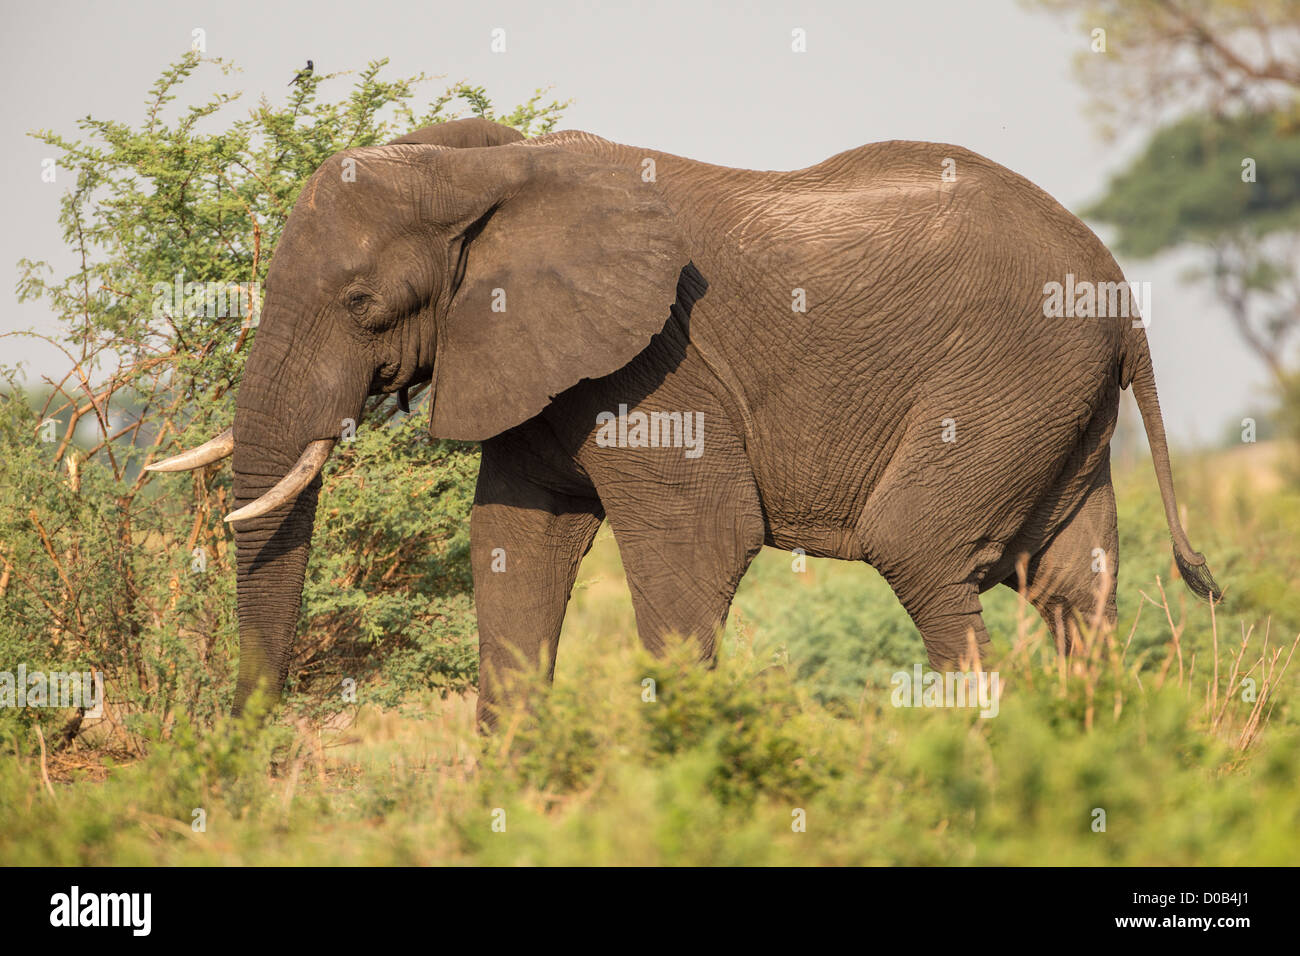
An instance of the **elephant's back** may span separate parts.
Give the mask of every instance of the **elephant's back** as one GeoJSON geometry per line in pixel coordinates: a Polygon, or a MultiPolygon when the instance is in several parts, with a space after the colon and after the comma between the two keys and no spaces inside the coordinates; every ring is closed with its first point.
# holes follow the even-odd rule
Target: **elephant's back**
{"type": "Polygon", "coordinates": [[[772,175],[760,190],[727,209],[725,240],[696,260],[717,287],[699,303],[692,332],[732,367],[761,434],[754,443],[755,466],[775,510],[811,523],[818,514],[854,515],[913,428],[932,439],[945,419],[961,422],[963,445],[974,461],[1005,453],[1004,444],[1042,445],[1045,459],[1060,458],[1094,414],[1117,399],[1116,374],[1123,324],[1120,320],[1049,316],[1043,287],[1072,275],[1097,281],[1123,281],[1117,265],[1088,228],[1028,180],[968,150],[945,144],[901,142],[861,146],[805,170],[772,175]],[[843,491],[843,498],[804,500],[803,481],[843,491]],[[829,435],[841,453],[808,459],[789,450],[823,445],[829,435]]]}
{"type": "Polygon", "coordinates": [[[996,245],[1007,242],[1022,252],[1032,251],[1023,242],[1071,251],[1105,249],[1093,231],[1049,194],[1021,175],[976,152],[954,144],[920,141],[896,140],[868,144],[841,152],[811,167],[773,175],[768,187],[775,195],[821,197],[852,214],[887,221],[897,217],[923,216],[931,211],[936,225],[956,213],[964,213],[969,219],[966,236],[996,245]]]}

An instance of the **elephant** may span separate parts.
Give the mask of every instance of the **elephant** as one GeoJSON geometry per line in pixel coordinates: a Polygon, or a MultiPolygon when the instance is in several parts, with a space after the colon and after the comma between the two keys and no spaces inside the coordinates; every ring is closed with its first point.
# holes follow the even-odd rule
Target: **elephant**
{"type": "Polygon", "coordinates": [[[410,133],[392,140],[387,145],[409,144],[416,145],[430,145],[460,148],[486,147],[503,145],[524,140],[524,135],[513,127],[476,117],[449,121],[422,127],[410,133]]]}
{"type": "Polygon", "coordinates": [[[933,668],[967,666],[990,647],[979,595],[998,584],[1023,589],[1066,653],[1085,614],[1116,623],[1117,522],[1108,451],[1122,390],[1131,385],[1144,423],[1178,570],[1194,595],[1216,601],[1222,592],[1181,526],[1147,337],[1118,264],[1088,227],[1026,178],[959,146],[902,140],[865,144],[798,171],[734,170],[569,130],[524,140],[501,129],[487,146],[483,121],[422,131],[388,146],[348,149],[323,162],[298,197],[269,266],[262,317],[237,395],[233,431],[151,468],[192,469],[233,453],[240,651],[235,712],[259,685],[275,697],[286,680],[324,461],[367,398],[429,383],[431,435],[481,443],[481,462],[469,526],[481,669],[477,718],[485,731],[522,696],[515,678],[528,667],[553,675],[563,618],[580,562],[607,518],[622,558],[641,642],[654,653],[684,637],[708,667],[740,579],[762,546],[870,564],[885,578],[917,628],[933,668]],[[1068,289],[1065,316],[1049,304],[1068,289]]]}

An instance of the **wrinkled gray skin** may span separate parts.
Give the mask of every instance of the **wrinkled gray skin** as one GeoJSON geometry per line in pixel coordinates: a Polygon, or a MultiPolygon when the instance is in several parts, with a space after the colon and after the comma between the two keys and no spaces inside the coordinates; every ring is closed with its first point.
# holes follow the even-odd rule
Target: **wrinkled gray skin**
{"type": "MultiPolygon", "coordinates": [[[[486,726],[514,696],[509,679],[523,664],[553,669],[562,619],[579,563],[606,516],[619,543],[643,643],[656,650],[670,633],[694,636],[708,661],[739,580],[762,545],[873,564],[888,581],[920,631],[933,666],[948,667],[988,640],[978,595],[997,584],[1017,586],[1017,556],[1026,555],[1030,599],[1068,648],[1073,614],[1115,617],[1116,517],[1108,450],[1122,388],[1133,385],[1148,435],[1178,564],[1196,594],[1217,593],[1208,569],[1181,530],[1144,327],[1127,318],[1044,318],[1045,282],[1124,281],[1118,265],[1090,230],[1031,182],[959,146],[913,142],[873,143],[792,173],[721,168],[572,131],[516,143],[517,135],[497,128],[499,146],[445,148],[493,139],[483,121],[424,130],[398,145],[350,150],[326,161],[301,194],[270,265],[263,317],[236,401],[234,487],[241,507],[268,491],[313,440],[339,437],[342,420],[359,418],[365,398],[433,379],[432,434],[483,442],[471,533],[482,670],[479,715],[486,726]],[[703,414],[703,455],[688,458],[683,448],[601,447],[596,416],[619,408],[703,414]],[[343,160],[355,159],[356,182],[341,179],[343,160]],[[947,158],[956,161],[956,182],[942,180],[947,158]]],[[[287,675],[320,478],[293,500],[263,516],[236,522],[241,653],[236,710],[259,683],[278,693],[287,675]]]]}

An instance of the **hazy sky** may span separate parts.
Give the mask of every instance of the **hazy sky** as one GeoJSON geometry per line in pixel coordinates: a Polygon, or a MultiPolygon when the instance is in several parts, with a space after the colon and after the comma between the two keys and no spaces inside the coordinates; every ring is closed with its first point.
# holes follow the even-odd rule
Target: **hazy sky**
{"type": "MultiPolygon", "coordinates": [[[[389,57],[394,75],[424,72],[483,85],[497,104],[510,107],[543,85],[574,102],[559,127],[584,129],[610,139],[722,164],[775,169],[800,168],[861,143],[898,138],[947,141],[976,150],[1028,177],[1072,209],[1101,193],[1108,174],[1124,164],[1149,131],[1135,130],[1117,145],[1101,143],[1083,110],[1084,92],[1072,74],[1072,55],[1087,48],[1088,36],[1071,22],[1024,8],[1013,0],[931,0],[774,3],[721,0],[646,3],[558,0],[460,3],[414,2],[281,2],[150,0],[140,2],[20,4],[7,0],[1,67],[6,95],[0,104],[6,147],[0,155],[9,228],[0,233],[0,266],[9,277],[0,314],[0,329],[51,328],[50,316],[40,305],[17,305],[11,290],[19,257],[47,258],[68,270],[56,221],[58,196],[71,185],[65,172],[54,186],[40,182],[40,160],[51,152],[25,133],[40,126],[74,134],[76,119],[88,115],[139,123],[147,90],[163,68],[189,48],[194,27],[206,30],[207,54],[233,60],[243,72],[226,77],[211,69],[186,86],[196,100],[215,89],[245,90],[239,111],[251,107],[260,93],[283,100],[295,71],[311,57],[319,73],[361,68],[372,58],[389,57]],[[791,30],[807,30],[807,53],[791,52],[791,30]],[[506,30],[506,53],[490,52],[492,29],[506,30]]],[[[1121,262],[1130,281],[1151,281],[1155,306],[1149,331],[1166,425],[1181,443],[1217,438],[1225,422],[1260,411],[1265,377],[1205,290],[1179,279],[1191,257],[1175,260],[1121,262]]],[[[0,361],[27,360],[30,381],[64,366],[58,352],[25,339],[0,339],[0,361]]],[[[324,93],[338,95],[351,81],[343,77],[324,93]]]]}

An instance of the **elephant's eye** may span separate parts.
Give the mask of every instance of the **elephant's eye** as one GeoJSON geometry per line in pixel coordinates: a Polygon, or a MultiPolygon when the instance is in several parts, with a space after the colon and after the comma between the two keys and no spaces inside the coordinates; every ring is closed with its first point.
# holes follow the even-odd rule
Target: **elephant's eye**
{"type": "Polygon", "coordinates": [[[354,316],[359,318],[364,316],[371,306],[372,298],[368,293],[361,291],[353,291],[347,295],[345,302],[347,310],[354,316]]]}

